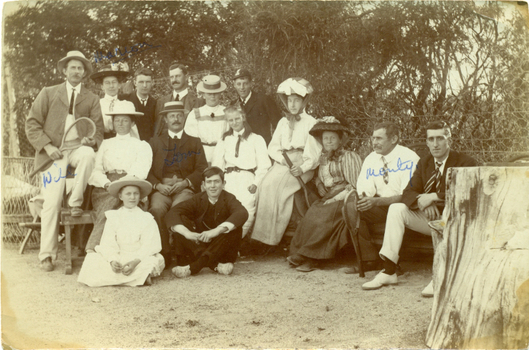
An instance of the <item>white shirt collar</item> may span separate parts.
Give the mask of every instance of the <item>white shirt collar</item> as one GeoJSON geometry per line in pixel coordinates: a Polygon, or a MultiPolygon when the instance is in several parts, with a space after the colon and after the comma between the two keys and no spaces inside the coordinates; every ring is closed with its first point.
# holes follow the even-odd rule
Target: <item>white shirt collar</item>
{"type": "Polygon", "coordinates": [[[243,136],[244,132],[245,132],[245,128],[243,127],[244,128],[240,130],[242,131],[236,132],[237,131],[233,130],[233,135],[236,137],[240,136],[238,135],[243,136]]]}
{"type": "Polygon", "coordinates": [[[381,161],[383,156],[386,161],[388,163],[389,163],[396,157],[398,152],[397,150],[399,147],[398,143],[393,149],[391,152],[384,156],[379,154],[381,161]]]}
{"type": "Polygon", "coordinates": [[[138,98],[138,99],[141,103],[143,100],[146,100],[146,103],[149,98],[149,96],[148,96],[144,99],[141,98],[137,92],[136,93],[136,94],[138,98]]]}
{"type": "Polygon", "coordinates": [[[183,128],[180,132],[176,133],[175,133],[170,130],[168,130],[168,133],[171,138],[174,138],[176,136],[179,138],[177,139],[181,139],[183,134],[184,129],[183,128]]]}
{"type": "Polygon", "coordinates": [[[116,134],[116,136],[114,136],[118,139],[127,139],[131,138],[130,132],[124,135],[116,134]]]}
{"type": "Polygon", "coordinates": [[[116,94],[116,96],[111,96],[107,94],[104,94],[106,95],[102,98],[105,99],[106,99],[110,101],[115,100],[119,99],[118,98],[116,94]]]}
{"type": "Polygon", "coordinates": [[[251,98],[252,92],[253,91],[250,91],[246,98],[244,100],[244,104],[248,103],[249,99],[251,98]]]}
{"type": "Polygon", "coordinates": [[[177,94],[179,95],[179,100],[183,100],[181,99],[186,96],[188,93],[188,88],[185,89],[179,92],[178,93],[173,90],[173,98],[174,100],[177,94]]]}
{"type": "Polygon", "coordinates": [[[218,201],[219,197],[218,197],[214,200],[208,196],[208,199],[211,204],[215,205],[218,201]]]}
{"type": "MultiPolygon", "coordinates": [[[[74,88],[69,82],[70,81],[66,81],[66,85],[68,98],[70,98],[71,94],[71,93],[74,88]]],[[[76,97],[79,93],[81,89],[81,83],[75,87],[76,94],[75,92],[76,97]]]]}

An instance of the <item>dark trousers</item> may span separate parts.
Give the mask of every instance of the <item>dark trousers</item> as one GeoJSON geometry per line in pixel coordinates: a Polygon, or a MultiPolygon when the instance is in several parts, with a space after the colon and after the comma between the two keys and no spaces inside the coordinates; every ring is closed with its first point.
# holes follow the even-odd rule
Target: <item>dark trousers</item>
{"type": "Polygon", "coordinates": [[[362,261],[374,261],[379,259],[378,249],[376,247],[372,242],[370,231],[368,226],[372,224],[379,223],[385,223],[389,207],[390,206],[384,206],[378,207],[376,206],[366,211],[360,212],[359,241],[362,257],[362,261]]]}
{"type": "Polygon", "coordinates": [[[182,234],[175,233],[173,237],[176,257],[178,266],[184,266],[189,265],[203,257],[208,258],[203,265],[213,269],[220,263],[232,263],[236,261],[237,256],[242,237],[242,228],[236,228],[235,230],[218,236],[214,238],[208,243],[199,242],[198,244],[185,238],[182,234]]]}

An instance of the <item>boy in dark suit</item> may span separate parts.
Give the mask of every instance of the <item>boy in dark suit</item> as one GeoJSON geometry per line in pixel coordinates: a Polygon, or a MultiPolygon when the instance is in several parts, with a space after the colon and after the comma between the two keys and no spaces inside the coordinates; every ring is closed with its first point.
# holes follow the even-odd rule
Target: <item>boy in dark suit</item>
{"type": "Polygon", "coordinates": [[[150,95],[153,85],[153,75],[152,71],[146,68],[139,68],[134,75],[134,85],[137,89],[122,99],[133,102],[134,105],[137,112],[143,112],[143,117],[137,119],[136,124],[139,134],[140,140],[147,141],[147,142],[154,136],[155,117],[155,113],[157,101],[155,98],[150,95]]]}
{"type": "Polygon", "coordinates": [[[203,172],[203,184],[206,191],[195,195],[189,200],[181,203],[170,210],[165,219],[168,229],[175,233],[175,245],[177,260],[177,265],[172,271],[177,277],[182,278],[199,273],[202,268],[207,267],[218,272],[219,274],[228,275],[233,272],[233,264],[237,258],[240,242],[242,238],[242,227],[248,218],[248,212],[232,194],[223,190],[225,184],[223,171],[217,167],[210,167],[203,172]]]}
{"type": "MultiPolygon", "coordinates": [[[[417,165],[417,169],[414,173],[402,196],[402,203],[395,203],[390,206],[387,216],[383,245],[379,253],[380,257],[384,260],[384,269],[373,280],[362,285],[362,289],[369,290],[378,289],[385,285],[397,284],[396,265],[399,259],[399,253],[402,243],[405,227],[430,236],[429,221],[440,219],[444,207],[447,170],[452,167],[463,167],[476,166],[477,162],[472,158],[449,149],[452,143],[450,127],[445,122],[434,122],[427,125],[426,130],[426,142],[431,154],[420,159],[417,165]]],[[[433,297],[433,284],[431,283],[421,292],[424,297],[433,297]]]]}

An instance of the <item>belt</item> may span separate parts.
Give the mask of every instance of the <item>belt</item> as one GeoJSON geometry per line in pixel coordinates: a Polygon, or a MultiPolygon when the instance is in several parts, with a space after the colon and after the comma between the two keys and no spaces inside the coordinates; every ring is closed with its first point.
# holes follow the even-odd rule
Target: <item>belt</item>
{"type": "Polygon", "coordinates": [[[128,173],[124,170],[120,169],[113,169],[115,170],[111,170],[107,172],[105,173],[107,174],[126,174],[128,173]]]}
{"type": "Polygon", "coordinates": [[[302,148],[293,148],[289,149],[282,149],[281,152],[285,151],[283,152],[297,151],[302,152],[305,150],[302,148]]]}
{"type": "Polygon", "coordinates": [[[251,173],[255,175],[255,172],[257,168],[249,169],[242,169],[238,167],[227,167],[225,173],[227,174],[233,172],[237,172],[246,171],[251,173]]]}
{"type": "Polygon", "coordinates": [[[217,144],[216,142],[210,143],[208,143],[202,142],[202,145],[207,146],[213,147],[217,145],[217,144]]]}

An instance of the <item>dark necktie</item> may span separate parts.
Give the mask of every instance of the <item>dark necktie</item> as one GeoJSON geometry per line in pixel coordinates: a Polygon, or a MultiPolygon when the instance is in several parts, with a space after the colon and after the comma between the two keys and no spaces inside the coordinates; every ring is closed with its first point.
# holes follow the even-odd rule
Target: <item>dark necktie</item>
{"type": "Polygon", "coordinates": [[[239,155],[239,150],[242,137],[241,135],[238,135],[238,138],[235,149],[235,157],[237,158],[239,155]]]}
{"type": "Polygon", "coordinates": [[[75,88],[73,88],[72,91],[70,102],[69,108],[69,112],[68,113],[72,115],[73,115],[74,102],[75,94],[75,88]]]}
{"type": "Polygon", "coordinates": [[[382,156],[381,158],[384,165],[383,170],[384,170],[383,179],[385,184],[387,185],[389,182],[389,172],[388,165],[384,157],[382,156]]]}
{"type": "Polygon", "coordinates": [[[429,179],[426,184],[424,193],[430,193],[434,186],[435,184],[435,191],[439,191],[441,176],[440,167],[441,167],[443,163],[441,162],[435,162],[435,169],[430,178],[429,179]]]}
{"type": "Polygon", "coordinates": [[[179,101],[179,94],[176,94],[175,99],[174,97],[173,101],[179,101]]]}
{"type": "Polygon", "coordinates": [[[147,100],[148,99],[142,99],[141,101],[143,106],[146,106],[147,100]]]}
{"type": "Polygon", "coordinates": [[[242,98],[240,101],[241,107],[244,107],[245,103],[245,102],[242,98]]]}

